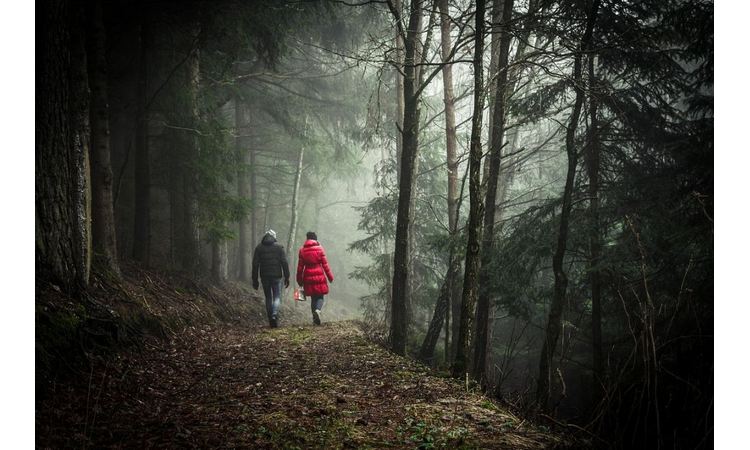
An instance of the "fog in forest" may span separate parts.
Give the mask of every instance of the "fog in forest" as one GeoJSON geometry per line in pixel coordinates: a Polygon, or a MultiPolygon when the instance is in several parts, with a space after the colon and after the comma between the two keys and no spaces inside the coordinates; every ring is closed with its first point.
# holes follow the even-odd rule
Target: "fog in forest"
{"type": "MultiPolygon", "coordinates": [[[[37,51],[36,244],[37,342],[56,341],[58,324],[78,322],[54,316],[57,293],[111,317],[97,323],[125,323],[126,334],[140,328],[170,336],[208,317],[219,323],[243,323],[245,314],[267,327],[263,288],[255,289],[254,256],[269,229],[284,249],[291,274],[281,297],[280,328],[312,324],[309,302],[293,300],[299,256],[308,231],[315,231],[334,276],[321,313],[328,322],[355,320],[368,339],[485,395],[507,409],[606,448],[710,448],[713,440],[713,2],[700,0],[586,1],[515,0],[253,1],[47,0],[36,17],[40,44],[37,51]],[[166,303],[151,307],[149,295],[166,303]]],[[[85,331],[88,317],[70,306],[60,317],[78,316],[85,331]]],[[[55,367],[43,357],[41,367],[55,367]]]]}

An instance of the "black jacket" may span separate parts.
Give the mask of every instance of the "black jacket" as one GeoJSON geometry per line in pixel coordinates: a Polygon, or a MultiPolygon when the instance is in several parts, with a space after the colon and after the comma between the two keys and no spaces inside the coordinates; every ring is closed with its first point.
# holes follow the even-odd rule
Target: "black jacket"
{"type": "Polygon", "coordinates": [[[288,261],[283,246],[277,243],[276,239],[267,233],[263,238],[261,242],[256,248],[254,252],[252,266],[252,279],[254,283],[258,283],[258,276],[265,280],[272,279],[278,279],[283,277],[285,281],[288,281],[290,276],[288,261]]]}

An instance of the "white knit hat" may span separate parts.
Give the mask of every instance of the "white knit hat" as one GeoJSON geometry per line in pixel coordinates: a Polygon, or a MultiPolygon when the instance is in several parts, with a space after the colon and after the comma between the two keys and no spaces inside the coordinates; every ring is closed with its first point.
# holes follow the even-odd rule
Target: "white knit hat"
{"type": "Polygon", "coordinates": [[[276,232],[274,230],[270,229],[265,233],[268,235],[269,235],[275,239],[276,239],[276,232]]]}

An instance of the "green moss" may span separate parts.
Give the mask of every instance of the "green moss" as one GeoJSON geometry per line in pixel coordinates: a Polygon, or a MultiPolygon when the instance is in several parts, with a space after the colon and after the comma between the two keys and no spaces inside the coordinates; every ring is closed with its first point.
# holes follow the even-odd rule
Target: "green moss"
{"type": "Polygon", "coordinates": [[[500,411],[500,410],[495,404],[488,400],[484,400],[480,405],[482,408],[494,411],[500,411]]]}
{"type": "Polygon", "coordinates": [[[288,336],[290,341],[295,345],[299,345],[309,340],[311,336],[311,331],[307,328],[290,328],[289,334],[288,336]]]}

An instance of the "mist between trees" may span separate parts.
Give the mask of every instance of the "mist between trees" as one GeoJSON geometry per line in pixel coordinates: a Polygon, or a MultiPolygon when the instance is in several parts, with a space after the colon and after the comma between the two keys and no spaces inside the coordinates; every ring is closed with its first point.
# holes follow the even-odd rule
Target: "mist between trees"
{"type": "Polygon", "coordinates": [[[697,448],[711,446],[713,435],[713,3],[699,0],[583,1],[514,0],[256,1],[143,1],[90,2],[46,0],[38,13],[36,176],[36,275],[57,282],[68,292],[85,291],[92,270],[119,274],[121,261],[227,282],[248,283],[253,250],[266,230],[275,229],[293,267],[306,230],[316,231],[337,277],[329,302],[342,305],[341,314],[363,320],[373,336],[391,349],[471,382],[515,407],[573,424],[615,448],[697,448]]]}

